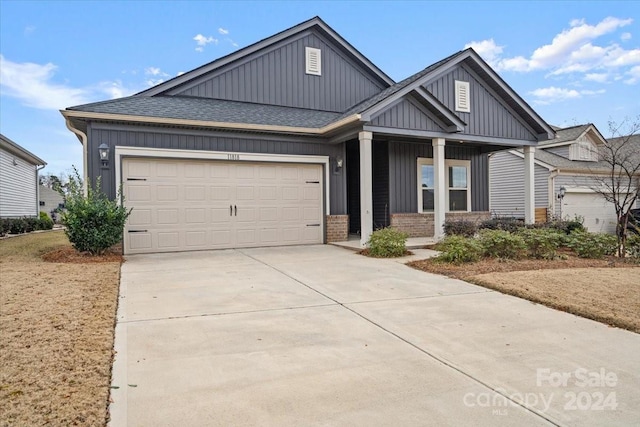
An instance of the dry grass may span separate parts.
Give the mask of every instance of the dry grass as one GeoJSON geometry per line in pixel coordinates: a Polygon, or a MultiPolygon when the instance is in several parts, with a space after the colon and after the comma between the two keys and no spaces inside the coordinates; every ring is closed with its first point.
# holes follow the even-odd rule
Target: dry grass
{"type": "Polygon", "coordinates": [[[0,345],[0,426],[28,425],[105,425],[112,355],[113,333],[119,277],[120,257],[115,255],[101,259],[75,255],[62,231],[27,235],[0,241],[0,272],[1,276],[0,325],[2,336],[0,345]],[[53,251],[55,263],[45,262],[41,256],[53,251]]]}
{"type": "Polygon", "coordinates": [[[417,261],[409,264],[415,268],[460,279],[584,317],[640,333],[640,268],[614,258],[592,260],[570,257],[565,260],[536,260],[504,261],[489,259],[470,264],[456,265],[429,260],[417,261]]]}

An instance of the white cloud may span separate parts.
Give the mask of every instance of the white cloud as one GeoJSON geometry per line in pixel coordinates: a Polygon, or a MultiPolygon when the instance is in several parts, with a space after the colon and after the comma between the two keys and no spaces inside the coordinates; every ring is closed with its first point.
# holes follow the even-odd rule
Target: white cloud
{"type": "Polygon", "coordinates": [[[28,36],[34,32],[35,32],[36,28],[37,27],[33,25],[29,25],[24,28],[24,35],[27,36],[28,36]]]}
{"type": "Polygon", "coordinates": [[[632,34],[628,32],[624,32],[626,33],[621,34],[620,39],[623,41],[627,41],[631,39],[632,38],[632,34]]]}
{"type": "Polygon", "coordinates": [[[592,81],[600,83],[605,83],[608,81],[609,75],[606,73],[590,73],[585,75],[584,79],[587,81],[592,81]]]}
{"type": "Polygon", "coordinates": [[[71,106],[84,104],[102,99],[106,96],[113,98],[128,96],[139,90],[127,87],[119,80],[113,81],[104,81],[91,86],[83,87],[73,87],[66,84],[57,83],[53,81],[58,67],[54,63],[40,64],[27,62],[23,63],[18,63],[11,61],[0,55],[0,89],[3,95],[19,99],[24,105],[39,109],[53,109],[58,110],[71,106]]]}
{"type": "Polygon", "coordinates": [[[161,74],[161,72],[160,68],[153,67],[149,67],[145,69],[145,74],[150,75],[156,76],[161,74]]]}
{"type": "Polygon", "coordinates": [[[203,51],[205,46],[212,43],[214,44],[218,44],[218,39],[211,37],[213,36],[206,37],[202,34],[198,34],[192,39],[196,41],[197,46],[195,49],[196,51],[201,52],[203,51]]]}
{"type": "Polygon", "coordinates": [[[219,34],[225,35],[229,34],[229,31],[228,30],[221,27],[219,28],[218,29],[219,34]]]}
{"type": "Polygon", "coordinates": [[[591,96],[605,93],[605,89],[595,90],[581,90],[561,88],[552,86],[545,88],[540,88],[530,92],[535,98],[534,103],[541,105],[545,105],[571,99],[577,99],[583,96],[591,96]]]}
{"type": "Polygon", "coordinates": [[[549,70],[551,75],[558,75],[574,73],[585,73],[592,70],[601,70],[628,66],[640,63],[640,49],[626,50],[614,43],[606,46],[599,46],[592,43],[596,39],[631,24],[633,20],[608,17],[595,25],[588,25],[584,19],[576,19],[569,22],[570,28],[564,30],[555,36],[550,43],[535,49],[530,56],[502,57],[504,46],[500,46],[492,39],[469,43],[466,47],[473,46],[484,59],[497,70],[525,72],[549,70]]]}
{"type": "Polygon", "coordinates": [[[176,75],[176,76],[180,76],[186,73],[183,71],[179,71],[176,75]]]}
{"type": "Polygon", "coordinates": [[[640,82],[640,65],[632,67],[629,71],[627,71],[626,75],[631,76],[626,80],[624,80],[624,83],[631,85],[635,84],[639,82],[640,82]]]}

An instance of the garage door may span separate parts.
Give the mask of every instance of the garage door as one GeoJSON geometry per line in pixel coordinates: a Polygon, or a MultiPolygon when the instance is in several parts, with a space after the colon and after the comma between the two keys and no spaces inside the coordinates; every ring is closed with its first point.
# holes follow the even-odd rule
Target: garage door
{"type": "Polygon", "coordinates": [[[615,234],[616,226],[616,215],[614,205],[604,199],[601,195],[594,193],[567,192],[564,198],[563,202],[562,214],[563,218],[572,218],[579,216],[584,218],[584,226],[591,232],[599,232],[615,234]]]}
{"type": "Polygon", "coordinates": [[[124,244],[126,254],[305,244],[323,243],[323,183],[321,165],[277,163],[260,163],[171,159],[125,158],[122,164],[125,205],[133,210],[125,229],[124,244]]]}

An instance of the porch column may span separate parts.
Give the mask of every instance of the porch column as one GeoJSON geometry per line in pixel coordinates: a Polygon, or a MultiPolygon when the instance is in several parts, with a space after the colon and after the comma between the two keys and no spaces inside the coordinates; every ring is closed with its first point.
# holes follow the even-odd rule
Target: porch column
{"type": "Polygon", "coordinates": [[[535,147],[525,146],[524,149],[525,179],[524,191],[525,195],[525,223],[532,224],[535,222],[535,188],[534,171],[535,147]]]}
{"type": "Polygon", "coordinates": [[[360,207],[361,213],[361,246],[365,247],[373,230],[373,206],[372,173],[372,132],[362,131],[359,135],[360,167],[360,193],[361,203],[360,207]]]}
{"type": "Polygon", "coordinates": [[[444,227],[446,207],[446,184],[445,175],[446,171],[445,164],[445,138],[432,138],[434,173],[434,239],[439,242],[444,236],[444,227]]]}

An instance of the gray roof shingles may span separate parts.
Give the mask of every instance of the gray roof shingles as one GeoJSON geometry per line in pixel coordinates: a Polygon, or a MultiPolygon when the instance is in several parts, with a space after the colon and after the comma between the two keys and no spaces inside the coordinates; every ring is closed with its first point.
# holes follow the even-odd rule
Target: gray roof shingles
{"type": "Polygon", "coordinates": [[[542,146],[549,144],[554,144],[564,142],[568,142],[576,140],[591,124],[584,124],[565,128],[561,128],[553,127],[556,132],[556,138],[549,140],[540,142],[539,145],[542,146]]]}
{"type": "Polygon", "coordinates": [[[340,113],[313,110],[233,101],[205,98],[178,96],[132,96],[123,98],[71,107],[67,110],[125,115],[219,122],[301,127],[317,128],[322,127],[334,121],[339,117],[340,113]]]}

